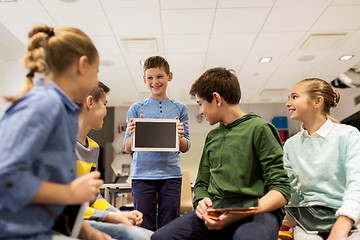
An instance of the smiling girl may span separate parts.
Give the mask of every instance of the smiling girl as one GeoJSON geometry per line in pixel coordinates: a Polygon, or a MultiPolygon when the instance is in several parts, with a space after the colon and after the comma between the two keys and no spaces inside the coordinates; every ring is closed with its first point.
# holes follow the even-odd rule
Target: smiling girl
{"type": "Polygon", "coordinates": [[[330,108],[336,108],[341,95],[331,87],[326,81],[316,78],[302,80],[292,88],[289,95],[289,99],[286,105],[289,111],[291,119],[302,122],[301,131],[286,141],[284,148],[284,164],[290,178],[292,192],[289,204],[295,206],[308,206],[319,205],[336,209],[337,220],[328,236],[322,236],[315,234],[308,234],[297,225],[294,231],[294,240],[308,239],[313,240],[326,238],[330,240],[353,239],[360,239],[360,233],[349,234],[351,227],[358,225],[360,216],[360,143],[360,133],[356,128],[335,122],[336,120],[330,116],[330,108]]]}

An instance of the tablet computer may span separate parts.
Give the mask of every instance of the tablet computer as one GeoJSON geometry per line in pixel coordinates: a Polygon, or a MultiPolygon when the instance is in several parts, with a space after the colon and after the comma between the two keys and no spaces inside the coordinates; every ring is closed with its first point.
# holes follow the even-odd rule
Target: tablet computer
{"type": "Polygon", "coordinates": [[[255,212],[258,208],[258,198],[235,198],[233,199],[217,199],[213,201],[213,203],[212,208],[207,209],[207,216],[210,218],[217,220],[221,214],[229,212],[230,213],[246,214],[255,212]]]}
{"type": "Polygon", "coordinates": [[[252,210],[256,210],[258,207],[258,198],[235,198],[231,199],[217,199],[213,201],[212,210],[227,211],[239,211],[252,210]]]}
{"type": "Polygon", "coordinates": [[[139,118],[135,118],[134,120],[136,127],[132,137],[132,151],[179,151],[179,140],[177,128],[177,124],[179,123],[179,119],[161,119],[139,118]]]}
{"type": "MultiPolygon", "coordinates": [[[[304,231],[310,234],[330,233],[333,226],[337,219],[335,215],[337,209],[321,206],[317,206],[295,207],[285,206],[286,211],[304,231]]],[[[357,229],[354,227],[352,227],[351,232],[357,232],[357,229]]]]}

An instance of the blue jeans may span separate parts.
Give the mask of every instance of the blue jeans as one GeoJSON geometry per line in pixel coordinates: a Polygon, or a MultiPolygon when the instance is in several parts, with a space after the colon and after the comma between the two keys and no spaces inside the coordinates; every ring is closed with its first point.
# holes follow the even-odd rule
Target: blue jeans
{"type": "Polygon", "coordinates": [[[180,206],[181,190],[182,178],[172,178],[174,179],[152,180],[132,180],[132,192],[134,204],[134,208],[139,211],[143,213],[143,220],[141,227],[154,231],[159,228],[172,221],[180,216],[180,206]]]}
{"type": "Polygon", "coordinates": [[[149,240],[153,232],[143,228],[134,226],[130,226],[123,224],[116,224],[103,222],[99,222],[91,220],[86,220],[86,222],[90,224],[93,227],[109,235],[114,239],[129,240],[149,240]]]}
{"type": "Polygon", "coordinates": [[[224,240],[228,239],[239,240],[277,240],[278,238],[279,224],[276,216],[272,213],[263,213],[248,217],[238,222],[232,224],[220,230],[210,230],[205,226],[204,221],[200,219],[196,216],[195,211],[192,211],[182,216],[156,231],[151,237],[152,240],[179,240],[190,239],[194,240],[207,239],[211,240],[219,239],[224,240]]]}

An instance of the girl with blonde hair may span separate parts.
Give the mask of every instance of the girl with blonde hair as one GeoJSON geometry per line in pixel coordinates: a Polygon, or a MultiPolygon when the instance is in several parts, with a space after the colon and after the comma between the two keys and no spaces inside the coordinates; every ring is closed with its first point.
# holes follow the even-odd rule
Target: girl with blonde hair
{"type": "MultiPolygon", "coordinates": [[[[79,108],[77,103],[82,103],[91,91],[98,83],[99,55],[93,43],[87,35],[75,28],[52,28],[42,25],[33,28],[29,34],[29,42],[24,60],[24,64],[28,71],[25,85],[18,95],[6,98],[13,102],[7,110],[0,121],[0,226],[0,239],[50,239],[57,234],[51,231],[54,224],[54,215],[59,215],[64,209],[66,205],[72,205],[94,200],[99,186],[103,184],[99,172],[94,172],[76,179],[76,158],[74,149],[78,130],[78,116],[79,108]],[[41,85],[34,87],[33,79],[36,74],[41,74],[45,79],[41,85]]],[[[80,234],[81,239],[111,239],[111,237],[93,228],[84,222],[80,234]]]]}
{"type": "Polygon", "coordinates": [[[330,116],[330,109],[337,107],[341,95],[325,81],[315,78],[302,80],[292,88],[289,95],[289,99],[286,105],[289,111],[291,119],[302,122],[301,131],[286,141],[284,148],[284,164],[291,182],[291,198],[288,205],[299,206],[323,206],[335,209],[337,218],[329,234],[308,234],[301,227],[296,226],[294,232],[294,239],[299,240],[306,239],[310,240],[327,239],[331,240],[354,239],[360,239],[360,233],[350,233],[351,228],[359,224],[360,214],[360,132],[354,127],[339,123],[330,116]]]}

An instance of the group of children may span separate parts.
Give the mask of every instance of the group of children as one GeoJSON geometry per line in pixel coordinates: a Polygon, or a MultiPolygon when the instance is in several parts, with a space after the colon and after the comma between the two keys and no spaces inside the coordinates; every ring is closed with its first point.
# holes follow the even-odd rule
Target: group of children
{"type": "Polygon", "coordinates": [[[181,172],[179,152],[186,152],[190,149],[187,106],[167,97],[166,88],[173,77],[166,59],[158,56],[148,58],[145,62],[143,79],[150,91],[150,97],[131,105],[127,115],[128,124],[123,145],[127,153],[131,153],[131,139],[136,127],[133,118],[178,118],[180,122],[177,127],[180,141],[180,151],[176,152],[134,152],[131,176],[135,211],[121,212],[105,201],[97,190],[103,183],[97,170],[99,145],[87,136],[91,129],[101,130],[106,111],[106,94],[111,90],[98,80],[99,55],[92,41],[82,31],[72,28],[50,28],[46,26],[36,26],[29,34],[29,43],[24,61],[26,67],[29,71],[25,85],[19,95],[7,98],[13,102],[0,121],[0,211],[0,239],[60,239],[65,237],[52,230],[55,219],[46,209],[50,209],[58,216],[68,205],[90,201],[80,233],[80,239],[226,239],[246,239],[277,240],[280,226],[294,227],[294,239],[323,239],[324,236],[307,233],[287,219],[283,207],[287,204],[295,206],[321,205],[337,209],[337,220],[326,239],[360,239],[359,233],[350,233],[351,226],[358,225],[360,216],[360,150],[360,133],[356,128],[338,123],[330,116],[330,108],[337,106],[340,96],[326,81],[319,79],[306,79],[295,85],[290,92],[287,106],[291,119],[302,122],[301,131],[286,141],[284,149],[276,128],[254,113],[245,113],[239,105],[241,94],[239,81],[233,72],[223,68],[214,68],[206,71],[191,85],[190,94],[195,96],[201,112],[211,125],[219,123],[218,127],[209,132],[206,138],[194,190],[194,210],[180,217],[181,172]],[[206,211],[216,199],[259,197],[259,206],[256,212],[246,214],[226,213],[215,220],[208,217],[206,211]],[[41,86],[33,87],[33,78],[41,76],[45,79],[41,86]]]}

